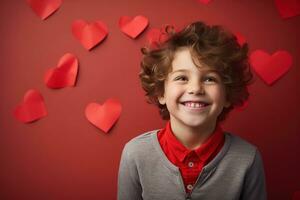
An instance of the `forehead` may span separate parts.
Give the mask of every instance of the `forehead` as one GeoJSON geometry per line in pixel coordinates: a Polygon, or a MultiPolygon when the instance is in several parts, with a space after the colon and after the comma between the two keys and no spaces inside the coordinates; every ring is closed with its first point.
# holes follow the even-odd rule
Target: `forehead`
{"type": "Polygon", "coordinates": [[[195,59],[193,59],[192,55],[189,49],[189,48],[186,47],[178,49],[174,54],[174,57],[172,63],[171,73],[183,71],[190,71],[194,72],[205,71],[217,71],[212,67],[210,67],[206,65],[203,63],[197,62],[197,66],[195,63],[195,59]]]}

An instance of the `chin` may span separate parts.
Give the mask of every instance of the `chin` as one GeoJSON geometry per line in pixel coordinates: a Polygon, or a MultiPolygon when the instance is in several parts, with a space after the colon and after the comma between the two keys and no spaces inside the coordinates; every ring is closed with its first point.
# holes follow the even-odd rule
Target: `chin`
{"type": "Polygon", "coordinates": [[[185,125],[189,127],[194,128],[200,127],[206,125],[208,121],[205,119],[201,119],[197,118],[199,119],[190,119],[186,120],[188,119],[182,120],[182,121],[185,125]]]}

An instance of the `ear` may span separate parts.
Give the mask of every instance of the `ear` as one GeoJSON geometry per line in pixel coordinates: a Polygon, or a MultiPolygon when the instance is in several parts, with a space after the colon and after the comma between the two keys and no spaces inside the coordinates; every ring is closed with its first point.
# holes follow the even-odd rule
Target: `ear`
{"type": "Polygon", "coordinates": [[[163,105],[166,104],[166,100],[165,100],[164,96],[162,96],[158,97],[158,99],[159,103],[163,105]]]}

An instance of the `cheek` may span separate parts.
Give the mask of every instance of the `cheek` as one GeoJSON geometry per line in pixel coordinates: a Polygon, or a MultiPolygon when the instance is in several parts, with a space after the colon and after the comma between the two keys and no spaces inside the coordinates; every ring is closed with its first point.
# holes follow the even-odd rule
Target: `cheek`
{"type": "Polygon", "coordinates": [[[215,89],[211,91],[211,96],[215,101],[216,102],[220,103],[225,104],[226,100],[226,98],[225,89],[221,87],[219,87],[215,88],[215,89]]]}
{"type": "Polygon", "coordinates": [[[182,94],[182,90],[178,87],[168,86],[170,87],[166,88],[165,95],[167,96],[165,96],[166,98],[169,103],[175,103],[177,100],[178,102],[182,94]]]}
{"type": "Polygon", "coordinates": [[[226,95],[224,91],[223,91],[219,93],[219,100],[223,102],[227,101],[226,100],[226,95]]]}

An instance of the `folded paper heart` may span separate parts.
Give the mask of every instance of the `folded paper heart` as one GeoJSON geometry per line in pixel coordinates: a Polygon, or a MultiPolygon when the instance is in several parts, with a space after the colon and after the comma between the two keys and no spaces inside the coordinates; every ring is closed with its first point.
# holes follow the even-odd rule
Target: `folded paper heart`
{"type": "Polygon", "coordinates": [[[78,62],[77,58],[73,55],[69,53],[66,53],[59,61],[57,67],[49,69],[46,73],[45,76],[44,81],[47,86],[54,89],[57,88],[61,88],[69,86],[74,86],[76,81],[78,70],[78,62]]]}
{"type": "Polygon", "coordinates": [[[120,102],[116,99],[109,99],[102,105],[97,104],[99,103],[92,103],[88,104],[85,110],[85,115],[89,122],[90,122],[98,128],[107,133],[116,122],[120,116],[122,109],[120,102]]]}
{"type": "Polygon", "coordinates": [[[237,39],[237,43],[238,42],[240,46],[242,46],[246,43],[246,39],[245,38],[240,32],[236,32],[235,35],[237,39]]]}
{"type": "Polygon", "coordinates": [[[35,13],[43,20],[50,16],[52,14],[61,6],[62,0],[27,0],[27,2],[35,13]]]}
{"type": "Polygon", "coordinates": [[[241,111],[245,110],[248,106],[249,104],[249,100],[245,101],[242,105],[235,108],[237,111],[241,111]]]}
{"type": "Polygon", "coordinates": [[[161,38],[163,34],[162,34],[160,29],[154,28],[152,28],[147,34],[147,39],[151,49],[155,49],[155,48],[159,47],[160,43],[161,43],[161,39],[159,38],[161,38]]]}
{"type": "Polygon", "coordinates": [[[119,22],[119,27],[123,33],[134,39],[143,32],[148,25],[148,23],[149,23],[147,18],[141,15],[140,15],[133,18],[132,18],[128,16],[124,16],[120,17],[119,22]]]}
{"type": "Polygon", "coordinates": [[[272,55],[270,55],[262,50],[257,50],[250,54],[250,60],[252,67],[258,76],[269,85],[271,85],[285,74],[287,73],[290,68],[292,64],[292,56],[286,51],[281,51],[281,50],[276,52],[272,55]]]}
{"type": "Polygon", "coordinates": [[[246,109],[248,107],[251,96],[250,97],[250,98],[245,101],[240,105],[235,106],[234,109],[238,111],[242,111],[246,109]]]}
{"type": "Polygon", "coordinates": [[[147,34],[147,39],[150,46],[150,48],[154,49],[158,47],[159,47],[159,45],[163,43],[169,39],[170,35],[170,33],[168,33],[173,31],[175,32],[179,31],[172,25],[164,25],[161,29],[155,28],[150,29],[150,30],[147,34]]]}
{"type": "Polygon", "coordinates": [[[296,16],[300,14],[300,1],[298,0],[275,0],[275,4],[279,13],[282,18],[288,18],[296,16]]]}
{"type": "Polygon", "coordinates": [[[47,115],[47,112],[43,97],[42,96],[39,91],[33,89],[29,90],[28,90],[24,96],[23,102],[15,108],[14,113],[15,118],[25,123],[32,122],[44,117],[47,115]]]}
{"type": "Polygon", "coordinates": [[[107,26],[103,22],[99,21],[88,23],[86,21],[82,20],[77,20],[72,23],[72,32],[76,39],[78,39],[83,46],[88,50],[90,50],[105,39],[108,34],[108,30],[107,26]]]}

